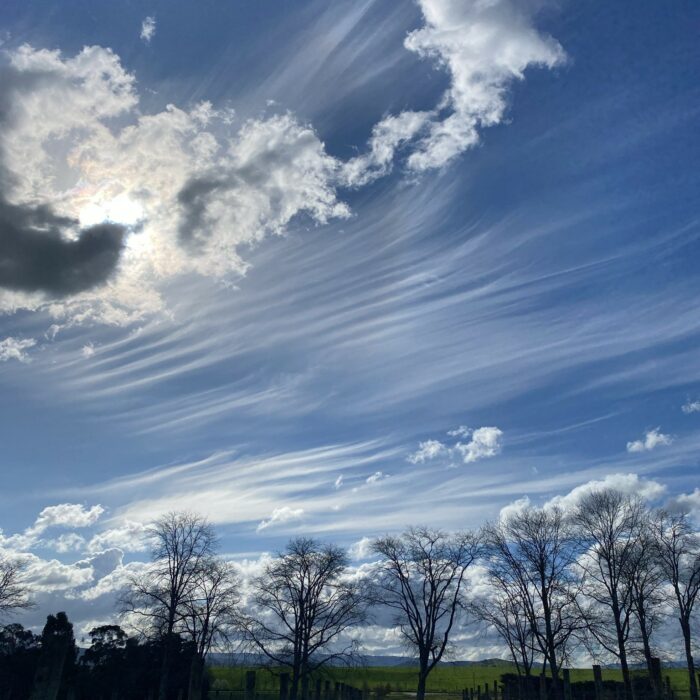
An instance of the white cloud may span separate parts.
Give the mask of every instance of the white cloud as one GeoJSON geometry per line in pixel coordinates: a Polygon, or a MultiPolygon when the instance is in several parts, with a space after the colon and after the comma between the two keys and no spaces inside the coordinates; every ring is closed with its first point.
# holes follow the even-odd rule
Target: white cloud
{"type": "Polygon", "coordinates": [[[388,172],[398,148],[418,138],[408,158],[408,167],[416,172],[444,166],[461,153],[479,142],[479,128],[492,126],[502,121],[507,107],[507,89],[514,81],[523,79],[525,70],[533,66],[552,68],[566,60],[564,50],[554,39],[537,31],[533,24],[532,8],[514,0],[467,0],[419,0],[425,25],[406,36],[405,47],[422,57],[433,60],[449,74],[451,84],[434,110],[417,112],[409,110],[383,119],[374,128],[369,143],[369,152],[346,163],[344,174],[349,184],[358,185],[365,184],[388,172]]]}
{"type": "Polygon", "coordinates": [[[46,545],[52,548],[59,553],[66,553],[72,551],[79,551],[83,549],[86,543],[85,538],[76,533],[66,533],[61,535],[57,538],[46,542],[46,545]]]}
{"type": "Polygon", "coordinates": [[[367,559],[371,553],[372,538],[365,536],[351,545],[348,550],[349,555],[352,559],[357,561],[367,559]]]}
{"type": "Polygon", "coordinates": [[[661,433],[659,427],[646,432],[643,440],[639,440],[628,442],[626,448],[629,453],[636,453],[650,451],[661,445],[669,445],[674,441],[671,435],[661,433]]]}
{"type": "Polygon", "coordinates": [[[458,442],[454,448],[461,454],[464,463],[471,463],[483,458],[493,457],[501,452],[501,438],[504,432],[496,427],[482,427],[474,430],[471,434],[471,440],[467,443],[458,442]]]}
{"type": "Polygon", "coordinates": [[[98,552],[108,549],[117,548],[125,552],[141,552],[147,550],[149,545],[148,538],[148,527],[142,523],[129,520],[125,520],[122,524],[95,534],[88,543],[86,549],[90,552],[98,552]]]}
{"type": "Polygon", "coordinates": [[[52,527],[71,527],[75,528],[88,527],[96,523],[104,511],[104,508],[99,504],[88,508],[81,504],[64,503],[44,508],[39,514],[34,524],[29,530],[34,534],[39,534],[52,527]]]}
{"type": "Polygon", "coordinates": [[[339,475],[336,479],[334,483],[334,486],[335,490],[339,490],[343,485],[344,479],[343,475],[339,475]]]}
{"type": "Polygon", "coordinates": [[[0,362],[7,361],[13,359],[23,362],[28,362],[30,358],[26,352],[26,350],[36,345],[36,340],[32,338],[22,339],[12,337],[8,337],[0,341],[0,362]]]}
{"type": "Polygon", "coordinates": [[[686,414],[690,414],[700,412],[700,400],[693,401],[689,400],[682,406],[682,411],[686,414]]]}
{"type": "Polygon", "coordinates": [[[607,489],[613,489],[628,495],[636,495],[650,501],[656,500],[664,494],[666,487],[658,482],[640,477],[634,473],[616,473],[607,475],[602,479],[592,480],[576,487],[564,496],[556,496],[544,505],[549,506],[559,506],[565,510],[569,510],[575,507],[585,495],[592,492],[607,489]]]}
{"type": "Polygon", "coordinates": [[[156,30],[156,21],[154,16],[147,16],[143,21],[141,26],[140,37],[145,43],[149,43],[155,34],[156,30]]]}
{"type": "Polygon", "coordinates": [[[376,471],[375,473],[366,478],[366,484],[374,484],[384,480],[390,476],[382,471],[376,471]]]}
{"type": "Polygon", "coordinates": [[[431,124],[429,132],[409,159],[409,166],[416,170],[440,167],[479,141],[478,128],[491,126],[502,121],[506,106],[506,89],[512,81],[523,79],[525,70],[531,66],[555,67],[564,60],[564,51],[556,41],[536,30],[524,4],[509,0],[472,1],[452,0],[419,0],[426,25],[410,33],[405,42],[406,47],[421,56],[435,59],[449,71],[451,83],[438,108],[439,114],[431,124]]]}
{"type": "Polygon", "coordinates": [[[279,508],[274,509],[270,517],[260,522],[256,529],[259,532],[273,526],[279,525],[300,520],[304,514],[304,508],[292,508],[289,506],[284,506],[279,508]]]}
{"type": "Polygon", "coordinates": [[[421,112],[405,111],[398,115],[385,117],[373,127],[372,134],[369,140],[369,153],[354,158],[345,163],[342,168],[342,176],[346,184],[350,186],[363,186],[387,174],[391,169],[396,150],[401,146],[414,138],[429,118],[429,113],[421,112]]]}
{"type": "Polygon", "coordinates": [[[673,498],[664,506],[669,510],[676,512],[683,512],[690,513],[693,517],[698,518],[700,517],[700,488],[696,487],[691,493],[681,494],[673,498]]]}
{"type": "Polygon", "coordinates": [[[82,356],[87,359],[91,357],[95,354],[95,349],[92,343],[87,343],[82,347],[81,352],[82,356]]]}
{"type": "Polygon", "coordinates": [[[430,439],[419,443],[419,449],[407,457],[407,461],[413,464],[420,464],[440,457],[455,458],[461,459],[465,463],[471,463],[484,458],[492,457],[500,453],[502,447],[500,442],[504,432],[496,427],[482,427],[472,430],[464,425],[448,431],[448,436],[455,438],[461,437],[470,439],[466,443],[458,441],[451,447],[438,440],[430,439]]]}
{"type": "Polygon", "coordinates": [[[525,496],[512,502],[501,508],[499,515],[499,520],[506,520],[512,516],[530,508],[532,504],[528,496],[525,496]]]}
{"type": "Polygon", "coordinates": [[[417,451],[408,456],[407,460],[411,463],[416,464],[425,462],[447,453],[449,448],[441,442],[433,439],[429,439],[420,443],[417,451]]]}

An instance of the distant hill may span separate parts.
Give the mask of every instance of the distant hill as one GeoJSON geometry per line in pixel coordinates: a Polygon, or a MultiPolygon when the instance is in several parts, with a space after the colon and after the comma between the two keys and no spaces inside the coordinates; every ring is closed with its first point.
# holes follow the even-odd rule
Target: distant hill
{"type": "MultiPolygon", "coordinates": [[[[255,666],[264,665],[266,659],[263,655],[250,653],[235,653],[229,654],[213,653],[208,656],[210,665],[224,665],[255,666]]],[[[369,667],[418,667],[418,659],[406,656],[388,655],[362,655],[362,665],[369,667]]],[[[469,666],[495,666],[512,665],[513,662],[495,658],[476,661],[461,660],[440,662],[442,666],[456,666],[460,667],[469,666]]]]}

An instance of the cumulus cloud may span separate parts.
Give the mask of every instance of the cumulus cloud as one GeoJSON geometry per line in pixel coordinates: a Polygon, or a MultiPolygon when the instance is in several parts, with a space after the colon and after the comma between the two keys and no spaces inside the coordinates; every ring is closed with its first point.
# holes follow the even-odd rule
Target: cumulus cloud
{"type": "Polygon", "coordinates": [[[30,358],[26,351],[30,348],[36,346],[36,340],[32,338],[21,339],[13,337],[8,337],[0,341],[0,362],[7,361],[13,359],[22,362],[28,362],[30,358]]]}
{"type": "Polygon", "coordinates": [[[700,412],[700,400],[693,401],[689,400],[682,406],[682,411],[686,414],[690,414],[700,412]]]}
{"type": "Polygon", "coordinates": [[[31,529],[32,533],[39,534],[52,527],[61,527],[84,528],[95,524],[104,512],[104,508],[99,504],[88,508],[81,504],[64,503],[44,508],[40,513],[31,529]]]}
{"type": "Polygon", "coordinates": [[[344,479],[343,475],[339,475],[336,479],[334,483],[334,488],[335,490],[339,490],[343,485],[344,481],[344,479]]]}
{"type": "Polygon", "coordinates": [[[351,559],[358,561],[366,559],[371,555],[372,538],[365,536],[351,545],[348,550],[349,555],[351,559]]]}
{"type": "Polygon", "coordinates": [[[7,54],[0,82],[0,169],[5,195],[0,213],[3,234],[0,240],[0,284],[13,295],[0,294],[0,308],[37,308],[42,294],[62,299],[50,308],[55,316],[126,324],[163,307],[159,286],[164,279],[191,271],[215,277],[246,273],[247,265],[238,253],[240,246],[254,244],[266,236],[282,234],[294,216],[304,215],[317,224],[350,215],[348,207],[336,198],[339,161],[328,154],[313,128],[287,113],[247,121],[234,129],[232,110],[217,110],[205,101],[185,111],[172,105],[155,114],[138,114],[134,76],[125,71],[115,53],[100,47],[87,47],[74,58],[25,46],[7,54]],[[121,128],[109,120],[122,116],[121,128]],[[66,160],[58,160],[57,153],[67,153],[66,160]]]}
{"type": "Polygon", "coordinates": [[[493,427],[482,427],[475,430],[471,433],[471,440],[467,443],[458,442],[455,447],[462,457],[464,463],[471,463],[480,459],[492,457],[500,453],[501,449],[501,438],[503,434],[501,429],[493,427]]]}
{"type": "Polygon", "coordinates": [[[415,139],[407,160],[408,168],[419,172],[443,166],[479,142],[479,129],[501,123],[507,107],[507,89],[514,81],[523,80],[526,69],[534,67],[554,68],[565,60],[564,50],[553,38],[538,31],[534,25],[534,11],[538,3],[524,3],[513,0],[494,0],[487,2],[471,0],[419,0],[425,25],[406,36],[405,47],[420,56],[434,61],[449,74],[450,84],[433,111],[407,111],[383,119],[373,130],[367,154],[350,161],[344,170],[350,184],[363,184],[387,172],[398,148],[415,139]]]}
{"type": "Polygon", "coordinates": [[[432,460],[439,456],[447,453],[448,449],[446,445],[439,441],[434,439],[430,439],[419,443],[418,450],[410,455],[409,455],[407,459],[410,463],[417,464],[432,460]]]}
{"type": "Polygon", "coordinates": [[[499,513],[499,519],[505,521],[510,517],[530,508],[532,504],[528,496],[524,496],[502,507],[499,513]]]}
{"type": "Polygon", "coordinates": [[[575,508],[583,497],[589,493],[606,489],[614,489],[628,495],[637,495],[649,501],[655,501],[664,494],[666,487],[657,481],[643,478],[634,473],[616,473],[607,475],[602,479],[592,480],[574,488],[567,494],[563,496],[556,496],[544,505],[549,506],[558,506],[566,510],[575,508]]]}
{"type": "Polygon", "coordinates": [[[646,432],[643,439],[628,442],[626,446],[627,451],[631,453],[637,453],[650,451],[661,445],[669,445],[674,441],[671,435],[661,433],[659,427],[646,432]]]}
{"type": "Polygon", "coordinates": [[[466,463],[471,463],[481,459],[496,456],[502,450],[501,439],[504,431],[494,426],[488,426],[472,429],[465,426],[460,426],[448,431],[447,435],[453,438],[466,438],[468,442],[457,441],[451,447],[438,440],[430,439],[419,443],[418,450],[407,457],[408,462],[415,464],[423,463],[443,457],[450,459],[456,458],[466,463]]]}
{"type": "Polygon", "coordinates": [[[142,552],[149,548],[148,527],[142,523],[126,519],[122,524],[99,532],[92,537],[87,544],[86,549],[90,552],[97,552],[109,549],[117,548],[125,552],[142,552]]]}
{"type": "Polygon", "coordinates": [[[289,506],[282,506],[282,507],[274,509],[270,517],[261,521],[257,526],[256,531],[260,532],[270,527],[276,526],[300,520],[304,514],[304,508],[293,508],[289,506]]]}
{"type": "Polygon", "coordinates": [[[374,484],[384,480],[390,476],[382,471],[376,471],[375,473],[366,478],[366,484],[374,484]]]}
{"type": "Polygon", "coordinates": [[[77,533],[64,533],[57,538],[47,541],[45,545],[60,553],[65,553],[73,551],[81,551],[85,546],[86,542],[85,538],[77,533]]]}
{"type": "Polygon", "coordinates": [[[665,507],[668,510],[674,512],[683,512],[692,514],[696,518],[700,517],[700,488],[695,488],[691,493],[681,494],[669,500],[665,507]]]}
{"type": "Polygon", "coordinates": [[[141,25],[140,37],[143,41],[148,44],[151,40],[155,34],[156,30],[156,20],[154,16],[147,16],[143,21],[141,25]]]}

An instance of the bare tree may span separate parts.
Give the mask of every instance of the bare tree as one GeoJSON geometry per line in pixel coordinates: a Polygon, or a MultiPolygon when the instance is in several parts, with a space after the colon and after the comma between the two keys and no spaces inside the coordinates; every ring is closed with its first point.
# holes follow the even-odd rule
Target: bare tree
{"type": "Polygon", "coordinates": [[[486,561],[490,576],[502,588],[516,592],[526,624],[551,671],[554,697],[561,697],[560,669],[572,636],[581,631],[584,626],[577,601],[579,582],[571,569],[578,551],[562,510],[558,506],[545,509],[527,508],[512,514],[501,522],[486,528],[487,557],[486,561]]]}
{"type": "Polygon", "coordinates": [[[630,591],[630,608],[636,620],[641,642],[641,652],[647,667],[650,682],[656,695],[660,696],[662,689],[656,687],[657,680],[652,663],[653,652],[652,647],[652,636],[655,628],[661,620],[662,616],[661,610],[665,597],[663,593],[664,576],[660,563],[654,535],[650,528],[644,526],[639,534],[639,538],[633,549],[633,554],[624,573],[627,579],[625,585],[630,591]]]}
{"type": "Polygon", "coordinates": [[[209,566],[216,547],[216,537],[212,527],[203,517],[187,512],[172,512],[164,515],[152,524],[150,533],[153,541],[151,553],[151,565],[142,576],[133,576],[129,581],[128,589],[121,599],[121,613],[145,620],[148,629],[163,639],[163,654],[158,700],[166,700],[170,676],[170,650],[173,638],[187,611],[186,603],[191,597],[204,570],[209,566]]]}
{"type": "Polygon", "coordinates": [[[630,633],[633,614],[631,572],[637,561],[638,544],[647,518],[645,505],[639,497],[626,495],[616,489],[605,489],[592,492],[584,496],[578,505],[573,516],[573,521],[586,551],[580,560],[586,594],[596,605],[589,611],[588,629],[598,643],[609,653],[618,659],[621,667],[627,699],[633,695],[628,659],[627,644],[630,633]],[[614,634],[610,634],[610,625],[602,618],[601,611],[607,611],[607,616],[612,618],[614,634]]]}
{"type": "Polygon", "coordinates": [[[33,605],[30,601],[28,595],[28,587],[23,578],[23,572],[24,566],[21,561],[8,558],[0,559],[0,615],[7,615],[20,610],[29,608],[33,605]]]}
{"type": "Polygon", "coordinates": [[[660,562],[666,578],[673,590],[676,601],[676,607],[684,641],[689,677],[691,700],[698,700],[698,690],[692,653],[691,617],[700,591],[700,538],[691,525],[688,515],[684,513],[673,515],[661,511],[654,521],[654,531],[660,562]]]}
{"type": "Polygon", "coordinates": [[[471,616],[481,621],[494,630],[507,646],[516,668],[518,675],[530,676],[534,661],[536,642],[527,611],[527,607],[518,587],[506,584],[497,577],[488,576],[489,596],[470,600],[468,610],[471,616]]]}
{"type": "Polygon", "coordinates": [[[240,599],[240,584],[238,576],[229,565],[214,557],[204,563],[201,570],[196,576],[183,604],[182,623],[187,636],[194,643],[198,657],[204,660],[212,647],[221,647],[229,644],[235,629],[240,599]]]}
{"type": "Polygon", "coordinates": [[[252,602],[255,613],[241,617],[240,623],[243,637],[250,647],[260,652],[275,666],[288,667],[291,672],[290,700],[308,699],[310,674],[327,664],[350,659],[355,652],[355,642],[344,640],[345,634],[349,629],[365,620],[368,600],[363,584],[346,576],[348,561],[345,551],[331,544],[324,544],[309,537],[290,540],[285,551],[266,566],[263,574],[254,580],[252,602]]]}
{"type": "Polygon", "coordinates": [[[444,532],[423,527],[409,529],[400,537],[387,536],[373,541],[373,551],[382,557],[378,586],[378,599],[384,605],[395,611],[395,620],[407,645],[418,654],[419,666],[416,700],[424,700],[428,676],[446,652],[452,630],[462,607],[465,574],[480,552],[480,539],[469,532],[451,536],[444,532]]]}
{"type": "Polygon", "coordinates": [[[222,648],[230,644],[236,625],[240,598],[238,577],[229,565],[213,557],[204,563],[200,572],[196,575],[183,605],[182,622],[183,631],[195,646],[195,653],[192,659],[188,696],[188,700],[199,700],[201,696],[206,658],[212,647],[222,648]]]}

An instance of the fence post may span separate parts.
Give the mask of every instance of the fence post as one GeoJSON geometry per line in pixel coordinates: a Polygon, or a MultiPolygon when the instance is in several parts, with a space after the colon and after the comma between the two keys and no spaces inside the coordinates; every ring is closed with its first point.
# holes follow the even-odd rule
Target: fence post
{"type": "Polygon", "coordinates": [[[289,673],[281,673],[279,680],[279,694],[280,700],[288,700],[289,696],[289,681],[290,677],[289,673]]]}
{"type": "Polygon", "coordinates": [[[563,682],[564,700],[572,700],[571,684],[570,677],[570,671],[567,667],[562,671],[563,675],[563,682]]]}
{"type": "Polygon", "coordinates": [[[255,700],[256,671],[250,670],[246,671],[245,682],[245,700],[255,700]]]}
{"type": "Polygon", "coordinates": [[[493,696],[494,700],[498,700],[498,684],[497,680],[493,680],[493,696]]]}
{"type": "Polygon", "coordinates": [[[593,665],[594,684],[595,690],[596,700],[603,700],[602,670],[600,665],[593,665]]]}
{"type": "Polygon", "coordinates": [[[329,680],[324,681],[324,700],[332,700],[331,691],[331,684],[329,680]]]}
{"type": "Polygon", "coordinates": [[[542,672],[539,677],[539,694],[540,700],[547,700],[547,692],[546,675],[542,672]]]}
{"type": "Polygon", "coordinates": [[[663,690],[660,658],[656,657],[651,657],[651,670],[650,679],[655,698],[660,699],[663,695],[663,690]]]}

